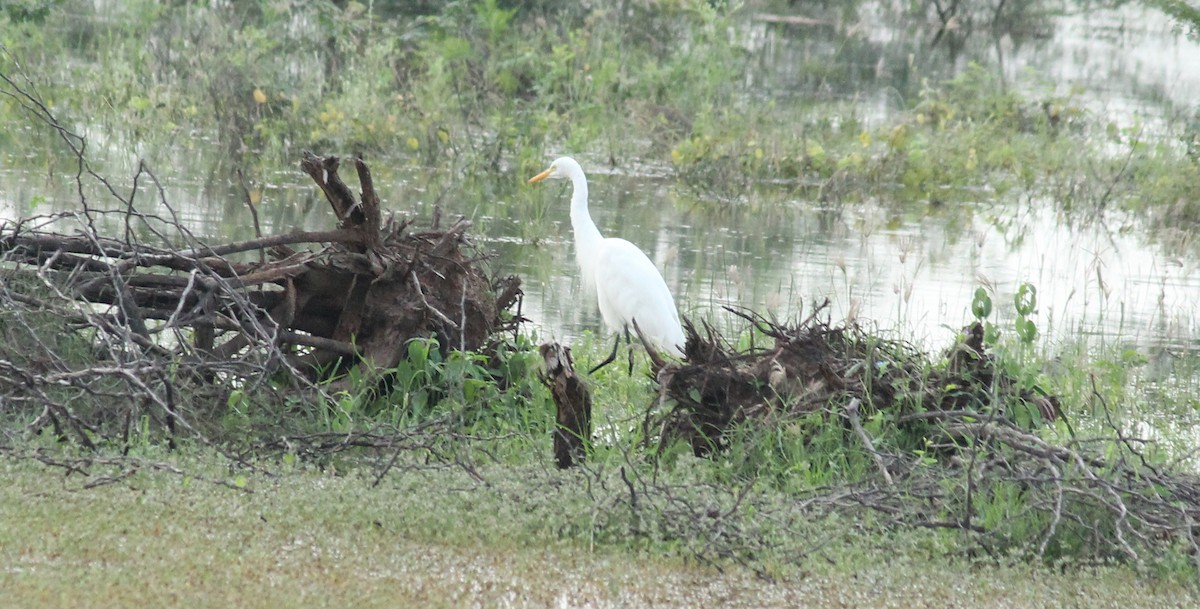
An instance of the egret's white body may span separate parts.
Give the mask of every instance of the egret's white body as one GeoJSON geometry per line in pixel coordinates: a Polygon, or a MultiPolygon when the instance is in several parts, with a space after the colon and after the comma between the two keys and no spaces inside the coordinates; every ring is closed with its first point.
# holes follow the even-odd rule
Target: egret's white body
{"type": "Polygon", "coordinates": [[[561,157],[553,162],[547,170],[530,179],[531,183],[547,179],[570,179],[573,187],[570,215],[575,239],[576,257],[584,285],[595,290],[601,314],[607,327],[613,332],[632,331],[634,321],[650,343],[659,350],[682,358],[685,339],[673,298],[661,274],[648,257],[636,246],[624,239],[602,236],[588,212],[588,187],[584,172],[576,161],[568,157],[561,157]]]}

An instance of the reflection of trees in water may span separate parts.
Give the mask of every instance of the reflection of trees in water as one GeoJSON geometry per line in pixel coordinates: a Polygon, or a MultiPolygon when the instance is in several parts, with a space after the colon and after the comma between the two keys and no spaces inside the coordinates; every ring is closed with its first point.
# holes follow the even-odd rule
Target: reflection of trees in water
{"type": "Polygon", "coordinates": [[[1062,5],[1035,0],[996,0],[988,3],[963,0],[928,0],[915,6],[906,3],[852,4],[852,8],[827,6],[814,15],[757,15],[745,24],[746,41],[755,54],[759,75],[755,84],[777,93],[819,98],[858,98],[869,90],[891,90],[903,98],[915,97],[926,78],[950,78],[970,62],[997,66],[1002,72],[1007,57],[1023,48],[1050,40],[1056,23],[1048,17],[1064,14],[1062,5]]]}

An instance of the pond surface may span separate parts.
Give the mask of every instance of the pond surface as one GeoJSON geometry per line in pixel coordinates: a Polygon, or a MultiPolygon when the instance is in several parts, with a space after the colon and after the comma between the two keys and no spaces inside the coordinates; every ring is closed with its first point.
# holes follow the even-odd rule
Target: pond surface
{"type": "MultiPolygon", "coordinates": [[[[807,316],[814,304],[828,298],[831,320],[857,319],[930,348],[941,348],[969,320],[972,294],[979,285],[992,287],[1001,330],[1011,328],[1013,294],[1024,281],[1038,288],[1037,322],[1047,347],[1095,336],[1101,342],[1186,352],[1200,351],[1200,259],[1166,250],[1134,220],[1113,214],[1088,221],[1060,215],[1051,201],[886,205],[881,202],[827,208],[797,196],[793,187],[763,185],[732,205],[717,205],[675,183],[665,167],[614,168],[582,153],[575,154],[589,173],[593,216],[604,235],[625,237],[644,249],[662,270],[684,315],[729,327],[725,305],[748,307],[785,320],[807,316]]],[[[829,60],[856,66],[862,80],[828,87],[828,96],[852,101],[867,121],[894,113],[900,98],[919,92],[919,78],[950,76],[971,61],[985,62],[1016,83],[1031,68],[1059,87],[1074,87],[1089,110],[1126,125],[1142,121],[1163,125],[1187,115],[1200,95],[1200,46],[1173,32],[1165,17],[1133,9],[1064,17],[1029,34],[975,34],[957,49],[929,45],[934,32],[900,32],[870,15],[856,28],[788,26],[757,18],[747,21],[751,51],[758,54],[762,96],[786,100],[800,85],[788,67],[804,61],[829,60]]],[[[575,269],[568,212],[570,187],[559,182],[525,187],[523,174],[490,175],[497,197],[448,189],[418,167],[388,167],[385,159],[371,164],[386,206],[397,213],[428,218],[439,203],[448,217],[464,215],[475,219],[482,244],[498,253],[497,270],[520,274],[525,280],[524,312],[541,337],[569,341],[601,326],[593,298],[583,293],[575,269]]],[[[221,243],[253,236],[241,192],[205,163],[204,142],[190,142],[170,158],[151,159],[168,201],[200,238],[221,243]]],[[[20,160],[39,151],[7,150],[0,159],[0,217],[13,218],[37,211],[68,210],[77,199],[71,179],[75,167],[49,165],[32,169],[20,160]]],[[[296,167],[282,167],[262,186],[260,214],[265,232],[329,228],[334,219],[319,194],[296,167]]],[[[130,169],[107,173],[119,181],[130,169]]]]}
{"type": "MultiPolygon", "coordinates": [[[[1002,329],[1014,318],[1013,296],[1024,281],[1038,288],[1037,322],[1047,339],[1057,342],[1076,338],[1082,333],[1136,344],[1194,350],[1200,321],[1200,272],[1195,261],[1164,254],[1133,231],[1108,223],[1073,226],[1056,215],[1051,204],[1024,207],[977,204],[930,211],[923,217],[898,223],[889,208],[868,205],[828,210],[809,203],[764,195],[758,206],[714,219],[687,212],[688,200],[660,182],[602,175],[592,178],[593,217],[607,234],[619,234],[637,243],[659,264],[685,315],[698,318],[722,317],[722,305],[748,306],[783,319],[798,319],[827,297],[832,320],[855,318],[919,342],[945,345],[958,329],[971,321],[970,304],[976,286],[991,286],[1002,329]],[[649,215],[630,211],[631,206],[652,210],[649,215]]],[[[543,332],[563,339],[599,323],[591,308],[576,305],[581,297],[569,241],[568,188],[556,192],[561,207],[547,211],[558,231],[541,242],[542,258],[553,260],[555,268],[545,275],[530,268],[526,299],[526,315],[541,322],[543,332]]],[[[529,245],[497,243],[502,253],[529,245]]]]}
{"type": "MultiPolygon", "coordinates": [[[[1164,249],[1133,220],[1116,214],[1086,220],[1060,216],[1053,201],[965,204],[909,209],[899,217],[891,204],[824,209],[810,201],[793,198],[786,187],[758,189],[736,208],[719,215],[697,211],[710,207],[664,180],[626,175],[583,160],[591,182],[592,215],[606,235],[620,235],[640,245],[662,269],[685,314],[701,318],[722,317],[721,305],[745,305],[789,320],[804,316],[814,303],[829,297],[831,318],[867,321],[921,343],[942,346],[971,319],[970,302],[976,286],[991,286],[1002,329],[1016,316],[1011,297],[1024,281],[1038,288],[1038,312],[1034,318],[1049,345],[1091,337],[1107,343],[1192,352],[1200,349],[1200,259],[1164,249]]],[[[951,77],[972,61],[990,65],[1012,83],[1038,82],[1060,93],[1071,91],[1088,112],[1124,127],[1136,125],[1165,134],[1167,124],[1190,118],[1200,97],[1200,46],[1175,32],[1169,19],[1155,12],[1129,6],[1059,18],[1025,33],[974,34],[959,48],[929,47],[935,31],[901,31],[867,9],[863,22],[840,34],[831,25],[791,26],[759,16],[748,23],[750,45],[759,56],[758,85],[764,96],[779,100],[811,88],[799,66],[815,61],[843,62],[853,77],[822,88],[830,97],[853,101],[861,117],[883,120],[898,109],[901,96],[919,93],[919,78],[951,77]]],[[[542,259],[555,260],[555,269],[527,283],[527,312],[548,335],[569,339],[582,329],[600,327],[593,307],[579,307],[580,292],[569,247],[568,187],[552,187],[559,206],[546,210],[558,229],[544,241],[542,259]]],[[[504,243],[502,252],[527,247],[504,243]]]]}

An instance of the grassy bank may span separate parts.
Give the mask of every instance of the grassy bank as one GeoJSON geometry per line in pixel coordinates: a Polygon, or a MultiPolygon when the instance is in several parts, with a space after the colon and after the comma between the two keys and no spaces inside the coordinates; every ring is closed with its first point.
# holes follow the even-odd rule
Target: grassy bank
{"type": "MultiPolygon", "coordinates": [[[[297,470],[272,479],[252,477],[246,493],[148,469],[114,484],[83,490],[77,477],[63,477],[38,465],[4,459],[0,465],[7,483],[0,492],[0,514],[6,525],[0,533],[0,583],[11,606],[63,606],[118,607],[146,604],[199,607],[279,607],[353,603],[358,606],[498,607],[543,606],[918,607],[1088,607],[1157,608],[1194,606],[1200,598],[1192,587],[1148,580],[1122,567],[1100,566],[1063,572],[1014,563],[982,565],[923,554],[918,543],[902,535],[886,540],[830,543],[796,566],[795,576],[771,584],[736,566],[713,568],[630,547],[589,546],[584,539],[564,534],[578,518],[537,498],[556,480],[582,492],[574,476],[535,470],[486,470],[490,488],[454,469],[398,476],[373,489],[365,477],[297,470]],[[523,493],[520,508],[499,496],[523,493]]],[[[185,458],[185,467],[220,476],[220,469],[185,458]]]]}

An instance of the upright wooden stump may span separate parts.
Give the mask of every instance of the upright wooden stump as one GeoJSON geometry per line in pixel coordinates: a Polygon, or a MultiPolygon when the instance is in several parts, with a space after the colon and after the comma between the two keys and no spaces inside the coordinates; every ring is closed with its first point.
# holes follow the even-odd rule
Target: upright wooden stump
{"type": "Polygon", "coordinates": [[[567,468],[583,461],[590,450],[592,429],[592,406],[590,394],[585,384],[576,374],[569,348],[556,343],[547,343],[539,347],[545,366],[545,372],[542,378],[551,391],[557,410],[553,444],[556,461],[559,468],[567,468]]]}

